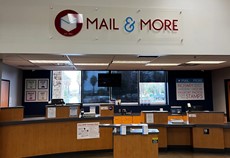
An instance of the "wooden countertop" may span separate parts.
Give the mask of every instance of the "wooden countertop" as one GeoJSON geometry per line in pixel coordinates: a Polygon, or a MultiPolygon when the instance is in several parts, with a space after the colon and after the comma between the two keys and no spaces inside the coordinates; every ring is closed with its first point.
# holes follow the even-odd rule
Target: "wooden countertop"
{"type": "Polygon", "coordinates": [[[127,114],[115,113],[114,116],[140,116],[142,114],[140,113],[135,113],[127,114]]]}
{"type": "Polygon", "coordinates": [[[98,116],[100,117],[84,118],[79,118],[75,117],[71,118],[51,118],[53,119],[48,118],[48,120],[46,117],[42,117],[26,118],[22,119],[24,120],[18,121],[12,121],[0,122],[0,126],[14,125],[29,124],[44,123],[59,122],[72,121],[76,121],[93,120],[111,120],[109,119],[113,120],[113,117],[102,117],[98,116]]]}
{"type": "Polygon", "coordinates": [[[22,106],[15,106],[13,107],[1,107],[0,110],[9,109],[21,108],[25,108],[22,106]]]}

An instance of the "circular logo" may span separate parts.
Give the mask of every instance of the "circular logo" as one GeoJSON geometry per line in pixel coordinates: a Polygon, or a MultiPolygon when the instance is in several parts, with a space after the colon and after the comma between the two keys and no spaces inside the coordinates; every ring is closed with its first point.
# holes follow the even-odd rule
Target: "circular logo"
{"type": "Polygon", "coordinates": [[[55,21],[55,26],[57,31],[64,36],[69,36],[67,37],[73,36],[77,34],[81,31],[83,24],[83,18],[82,14],[78,14],[78,13],[72,10],[63,10],[56,16],[55,21]]]}

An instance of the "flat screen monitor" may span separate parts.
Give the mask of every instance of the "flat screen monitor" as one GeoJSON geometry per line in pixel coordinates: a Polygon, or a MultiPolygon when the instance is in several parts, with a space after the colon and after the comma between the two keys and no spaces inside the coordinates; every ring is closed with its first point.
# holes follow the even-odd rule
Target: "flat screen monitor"
{"type": "Polygon", "coordinates": [[[66,106],[81,106],[81,103],[66,103],[66,106]]]}
{"type": "Polygon", "coordinates": [[[172,115],[175,115],[182,114],[182,107],[180,106],[171,106],[171,109],[170,110],[172,115]]]}
{"type": "Polygon", "coordinates": [[[51,104],[64,104],[65,103],[63,99],[52,99],[51,102],[51,104]]]}
{"type": "Polygon", "coordinates": [[[202,105],[192,105],[191,107],[191,111],[203,111],[204,110],[202,105]]]}
{"type": "Polygon", "coordinates": [[[121,74],[98,74],[98,87],[121,87],[121,74]]]}

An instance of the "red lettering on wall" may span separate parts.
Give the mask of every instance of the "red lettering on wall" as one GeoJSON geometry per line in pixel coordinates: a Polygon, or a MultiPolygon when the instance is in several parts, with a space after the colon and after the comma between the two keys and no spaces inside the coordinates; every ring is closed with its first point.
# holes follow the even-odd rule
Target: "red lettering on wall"
{"type": "Polygon", "coordinates": [[[146,25],[147,27],[146,26],[147,30],[154,30],[159,31],[163,30],[168,31],[166,30],[173,31],[171,30],[176,31],[178,31],[178,26],[177,24],[178,20],[173,19],[175,20],[163,19],[165,20],[157,19],[153,20],[153,21],[150,19],[146,21],[145,21],[142,19],[140,19],[140,30],[144,30],[143,29],[146,25]]]}
{"type": "Polygon", "coordinates": [[[88,18],[86,18],[86,28],[89,29],[90,29],[90,25],[95,25],[95,29],[98,30],[98,29],[101,30],[99,29],[114,30],[119,30],[119,27],[116,26],[116,19],[114,18],[108,18],[110,19],[106,21],[106,19],[102,18],[101,22],[98,18],[96,18],[93,20],[92,20],[88,18]]]}
{"type": "Polygon", "coordinates": [[[103,26],[104,27],[108,30],[108,27],[106,22],[104,18],[103,18],[99,27],[100,30],[103,26]]]}
{"type": "Polygon", "coordinates": [[[158,31],[162,30],[163,26],[164,28],[163,22],[159,19],[157,19],[152,22],[152,26],[154,30],[158,30],[158,31]],[[159,24],[159,28],[156,27],[157,24],[159,24]]]}
{"type": "Polygon", "coordinates": [[[140,30],[144,29],[143,28],[143,25],[147,25],[148,23],[148,29],[151,30],[151,20],[149,19],[146,23],[144,20],[140,19],[140,30]]]}
{"type": "Polygon", "coordinates": [[[173,29],[174,31],[178,31],[177,24],[178,20],[173,20],[173,24],[171,25],[173,25],[173,29]]]}
{"type": "Polygon", "coordinates": [[[170,25],[171,27],[171,21],[167,19],[165,21],[165,30],[168,30],[166,29],[171,30],[170,25]]]}
{"type": "MultiPolygon", "coordinates": [[[[146,20],[140,19],[140,30],[142,30],[145,28],[148,30],[152,30],[159,31],[163,30],[167,31],[178,31],[178,20],[174,19],[173,20],[165,19],[164,20],[158,19],[154,19],[153,21],[150,19],[146,20]]],[[[88,18],[86,18],[86,29],[90,29],[91,27],[91,26],[97,30],[105,29],[106,30],[119,30],[119,28],[120,27],[116,26],[116,19],[114,18],[104,19],[103,17],[101,20],[97,18],[96,18],[92,20],[88,18]]]]}
{"type": "Polygon", "coordinates": [[[112,19],[110,17],[109,22],[110,20],[109,25],[109,27],[111,31],[112,25],[112,19]]]}
{"type": "Polygon", "coordinates": [[[95,22],[96,26],[95,28],[98,29],[98,19],[97,18],[92,21],[88,18],[86,20],[86,28],[89,29],[89,22],[92,26],[95,22]]]}
{"type": "Polygon", "coordinates": [[[118,26],[117,28],[116,25],[115,21],[116,23],[115,18],[113,18],[113,28],[111,29],[115,30],[119,30],[118,26]]]}

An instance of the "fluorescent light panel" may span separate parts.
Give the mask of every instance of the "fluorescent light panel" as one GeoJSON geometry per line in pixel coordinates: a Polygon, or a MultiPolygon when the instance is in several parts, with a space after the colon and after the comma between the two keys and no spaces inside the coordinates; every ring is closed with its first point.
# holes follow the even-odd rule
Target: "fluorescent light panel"
{"type": "Polygon", "coordinates": [[[191,61],[187,62],[187,64],[220,64],[225,62],[227,61],[191,61]]]}
{"type": "Polygon", "coordinates": [[[74,65],[79,66],[107,66],[110,64],[108,63],[74,63],[74,65]]]}
{"type": "Polygon", "coordinates": [[[67,60],[28,60],[32,63],[36,63],[45,64],[58,64],[61,63],[59,64],[71,63],[67,60]]]}
{"type": "Polygon", "coordinates": [[[179,63],[148,63],[150,64],[146,64],[146,66],[177,66],[181,64],[179,63]]]}
{"type": "Polygon", "coordinates": [[[117,60],[116,62],[116,60],[111,63],[116,64],[145,64],[151,62],[149,61],[122,61],[124,60],[119,61],[117,60]]]}

